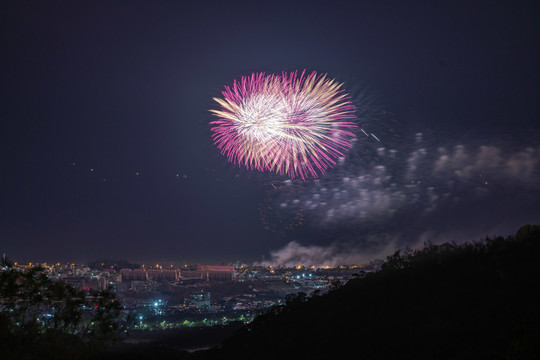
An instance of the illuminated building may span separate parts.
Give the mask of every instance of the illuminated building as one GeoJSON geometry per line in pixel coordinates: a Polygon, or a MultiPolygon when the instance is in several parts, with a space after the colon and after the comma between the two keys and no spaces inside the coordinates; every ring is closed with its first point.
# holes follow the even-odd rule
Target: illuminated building
{"type": "Polygon", "coordinates": [[[183,270],[181,274],[182,280],[197,280],[209,282],[212,281],[232,281],[234,274],[234,266],[220,266],[206,265],[204,266],[199,266],[194,270],[183,270]]]}
{"type": "Polygon", "coordinates": [[[158,282],[173,281],[177,281],[180,277],[180,271],[178,270],[172,270],[154,269],[151,269],[147,270],[147,278],[154,281],[158,282]]]}
{"type": "Polygon", "coordinates": [[[209,309],[210,307],[210,292],[200,291],[202,292],[198,292],[191,295],[191,302],[199,309],[209,309]]]}
{"type": "Polygon", "coordinates": [[[122,281],[144,281],[148,280],[146,271],[143,269],[133,269],[135,270],[127,269],[123,269],[119,272],[122,274],[122,281]]]}

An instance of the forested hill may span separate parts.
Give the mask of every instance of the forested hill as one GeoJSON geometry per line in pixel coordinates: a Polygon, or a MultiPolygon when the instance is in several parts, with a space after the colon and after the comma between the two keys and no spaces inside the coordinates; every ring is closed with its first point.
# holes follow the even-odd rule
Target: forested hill
{"type": "Polygon", "coordinates": [[[492,359],[540,359],[540,235],[537,227],[530,226],[521,228],[515,237],[488,238],[483,241],[458,245],[449,244],[425,246],[423,250],[399,252],[388,258],[382,271],[349,281],[346,285],[322,296],[305,297],[301,295],[290,299],[287,305],[260,317],[215,349],[193,354],[195,358],[212,359],[240,358],[245,359],[322,359],[492,359]]]}

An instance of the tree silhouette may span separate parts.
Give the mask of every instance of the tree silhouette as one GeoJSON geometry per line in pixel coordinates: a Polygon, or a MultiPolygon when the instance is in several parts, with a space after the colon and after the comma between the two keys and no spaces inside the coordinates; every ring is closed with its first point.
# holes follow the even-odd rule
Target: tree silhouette
{"type": "Polygon", "coordinates": [[[125,332],[127,321],[122,318],[121,307],[111,291],[81,291],[59,281],[53,281],[47,277],[42,268],[35,267],[25,272],[18,271],[8,262],[4,261],[0,270],[0,350],[3,359],[16,358],[33,358],[37,356],[52,356],[56,359],[66,357],[88,355],[116,342],[125,332]]]}
{"type": "Polygon", "coordinates": [[[530,226],[522,230],[520,237],[495,237],[476,242],[427,244],[421,249],[399,251],[388,257],[381,271],[352,279],[346,284],[319,296],[292,295],[286,298],[286,303],[259,317],[211,351],[197,355],[197,359],[250,358],[264,359],[291,358],[426,359],[540,359],[540,306],[540,293],[537,286],[539,275],[540,233],[530,226]]]}

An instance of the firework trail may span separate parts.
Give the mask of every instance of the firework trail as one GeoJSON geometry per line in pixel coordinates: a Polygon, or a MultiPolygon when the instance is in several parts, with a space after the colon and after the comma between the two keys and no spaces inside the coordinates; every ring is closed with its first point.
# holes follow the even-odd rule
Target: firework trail
{"type": "Polygon", "coordinates": [[[356,108],[342,88],[342,84],[314,72],[308,75],[304,70],[298,77],[298,72],[284,73],[280,75],[266,75],[262,73],[255,73],[248,77],[242,77],[241,81],[235,81],[231,87],[226,86],[222,98],[213,98],[222,109],[209,111],[219,118],[211,122],[214,142],[223,155],[231,162],[250,169],[273,172],[293,178],[299,177],[304,180],[309,177],[317,177],[336,164],[336,159],[342,157],[351,146],[351,139],[356,136],[351,130],[356,127],[356,108]]]}

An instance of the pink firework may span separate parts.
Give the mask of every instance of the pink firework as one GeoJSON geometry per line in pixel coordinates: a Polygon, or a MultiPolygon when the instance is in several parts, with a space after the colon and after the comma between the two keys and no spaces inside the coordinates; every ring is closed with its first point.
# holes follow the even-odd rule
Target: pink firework
{"type": "Polygon", "coordinates": [[[298,176],[305,180],[309,176],[317,177],[335,164],[335,160],[340,157],[351,147],[351,140],[355,135],[349,130],[356,127],[356,108],[342,88],[342,84],[314,72],[308,75],[304,71],[298,76],[297,72],[284,73],[280,76],[255,73],[248,77],[242,77],[241,81],[234,81],[232,87],[226,86],[222,98],[213,98],[220,106],[220,110],[209,110],[219,119],[211,122],[214,143],[227,158],[231,162],[250,169],[274,172],[294,178],[298,176]]]}

